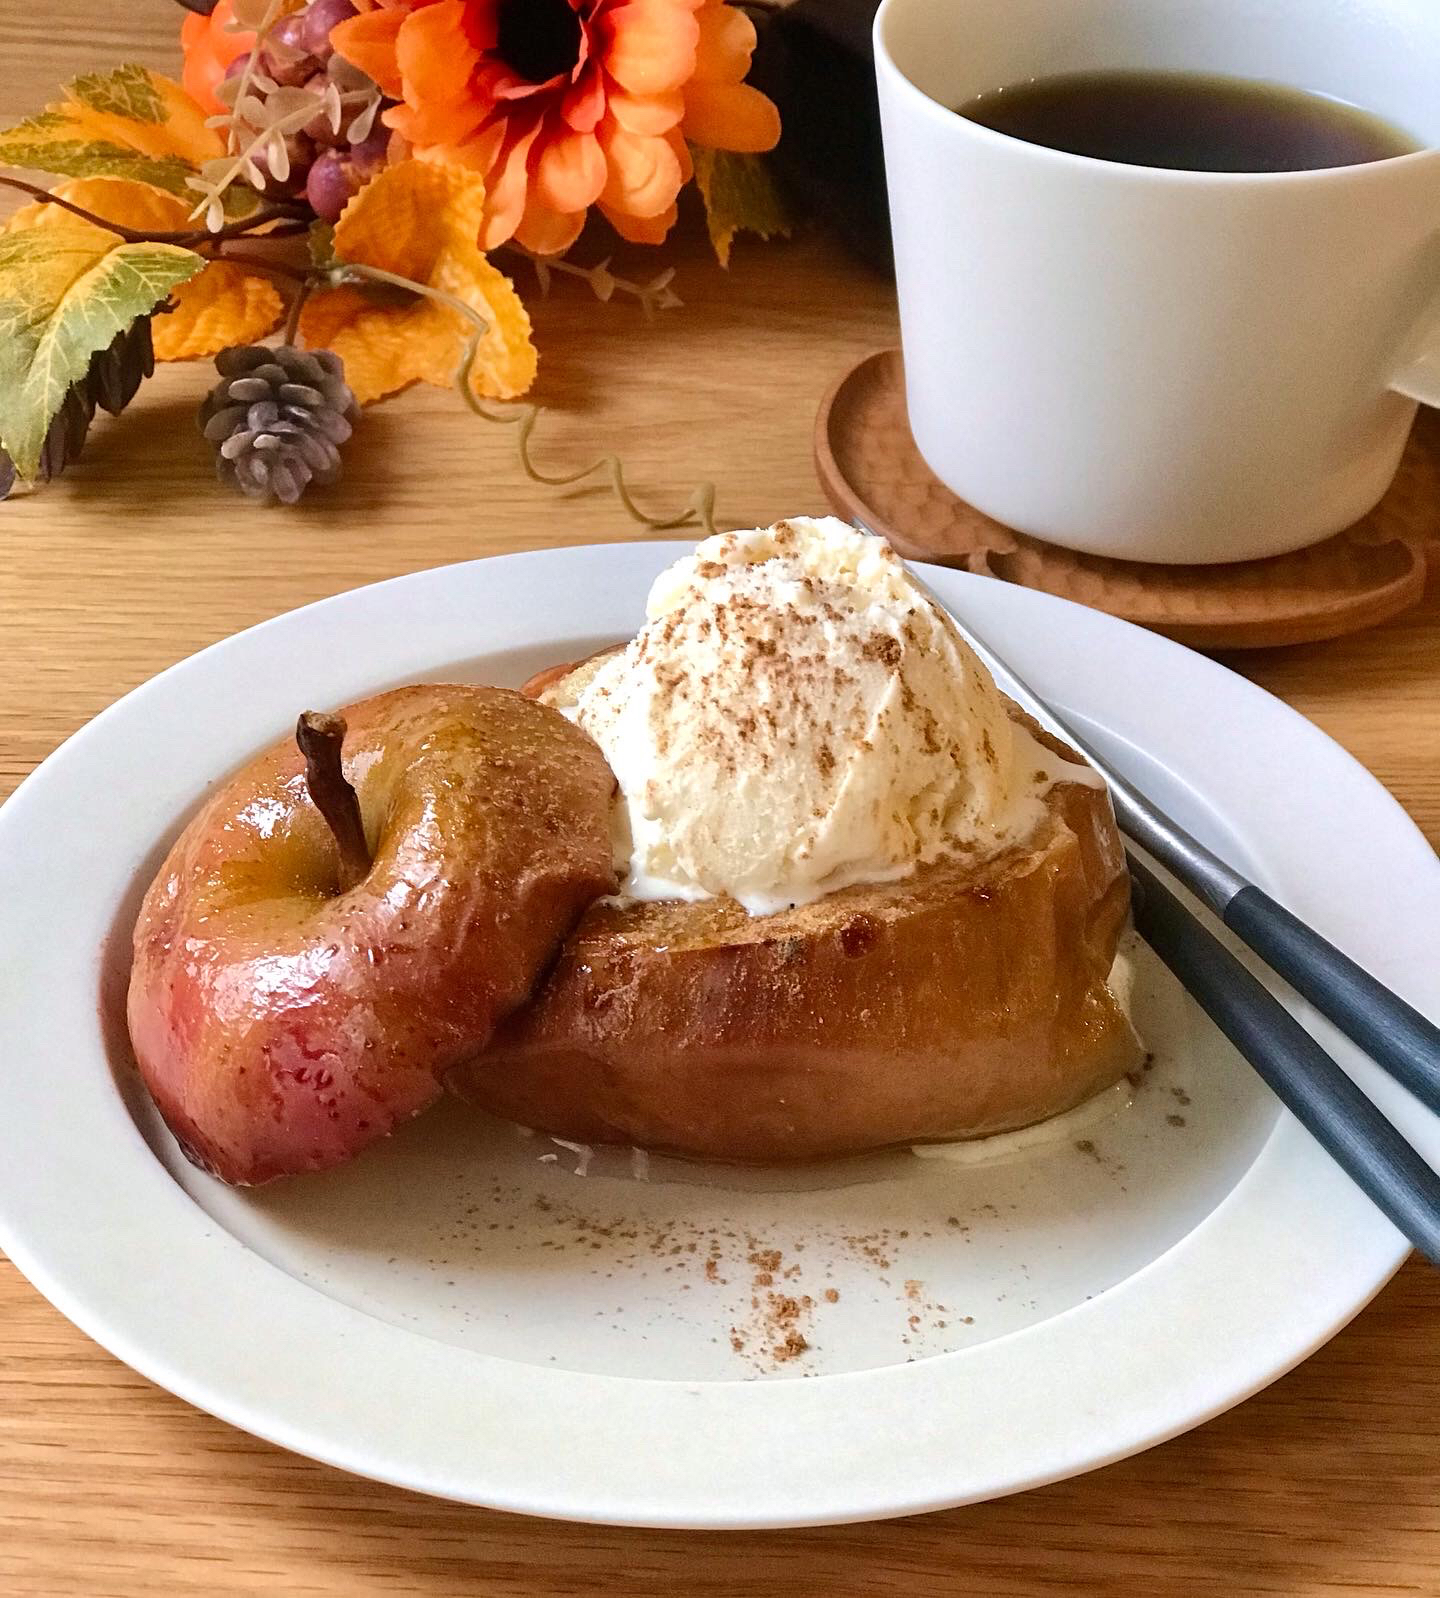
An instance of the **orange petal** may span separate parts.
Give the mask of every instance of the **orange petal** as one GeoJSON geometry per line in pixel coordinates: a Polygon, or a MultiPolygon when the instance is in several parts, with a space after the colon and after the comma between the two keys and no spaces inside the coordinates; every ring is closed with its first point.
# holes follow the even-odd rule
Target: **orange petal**
{"type": "Polygon", "coordinates": [[[412,133],[415,116],[409,107],[402,103],[381,112],[381,121],[409,145],[413,146],[415,142],[412,133]]]}
{"type": "Polygon", "coordinates": [[[552,210],[531,200],[513,237],[520,245],[538,255],[560,254],[569,249],[582,231],[587,212],[583,211],[568,214],[552,210]]]}
{"type": "Polygon", "coordinates": [[[607,72],[625,89],[637,94],[665,93],[681,87],[693,74],[700,29],[688,0],[627,0],[604,14],[598,28],[601,45],[600,55],[607,72]]]}
{"type": "Polygon", "coordinates": [[[512,237],[524,213],[529,183],[528,157],[542,124],[537,119],[528,129],[517,134],[513,124],[507,127],[508,139],[487,175],[487,197],[479,241],[482,249],[491,250],[512,237]]]}
{"type": "Polygon", "coordinates": [[[599,197],[607,182],[607,160],[595,135],[587,133],[570,133],[543,138],[532,182],[532,196],[540,206],[562,213],[582,212],[599,197]]]}
{"type": "Polygon", "coordinates": [[[498,120],[484,127],[460,144],[446,151],[428,149],[417,152],[418,158],[461,165],[486,175],[491,172],[504,144],[506,133],[510,130],[506,121],[498,120]]]}
{"type": "Polygon", "coordinates": [[[759,153],[773,149],[780,136],[779,112],[767,97],[749,85],[694,82],[686,86],[683,130],[687,139],[702,146],[738,152],[759,153]]]}
{"type": "Polygon", "coordinates": [[[188,11],[181,25],[181,38],[182,50],[187,54],[192,50],[200,48],[209,33],[209,18],[198,13],[188,11]]]}
{"type": "Polygon", "coordinates": [[[472,45],[466,29],[465,0],[438,0],[406,15],[396,36],[396,58],[403,80],[407,102],[421,108],[431,97],[452,100],[463,97],[471,74],[481,59],[478,51],[472,45]]]}
{"type": "Polygon", "coordinates": [[[735,8],[724,4],[705,7],[697,17],[700,31],[696,58],[695,81],[739,83],[746,77],[756,42],[756,31],[750,16],[735,8]]]}
{"type": "Polygon", "coordinates": [[[396,43],[399,32],[410,13],[397,7],[363,12],[339,24],[331,30],[331,43],[342,57],[370,76],[387,96],[398,99],[403,96],[404,89],[397,57],[396,43]]]}
{"type": "Polygon", "coordinates": [[[632,135],[617,124],[606,121],[600,135],[608,166],[607,179],[602,196],[606,206],[634,217],[655,217],[674,203],[682,181],[681,164],[667,137],[632,135]]]}
{"type": "Polygon", "coordinates": [[[608,98],[608,109],[618,123],[628,132],[644,135],[656,135],[666,133],[680,122],[684,112],[684,98],[679,89],[658,95],[634,95],[621,91],[613,91],[608,98]]]}
{"type": "Polygon", "coordinates": [[[673,205],[655,217],[639,218],[626,214],[602,204],[600,209],[617,233],[628,242],[651,245],[662,243],[677,219],[678,207],[673,205]]]}
{"type": "Polygon", "coordinates": [[[480,52],[494,51],[498,43],[499,34],[500,10],[506,0],[468,0],[466,7],[465,24],[467,35],[473,47],[480,52]]]}
{"type": "Polygon", "coordinates": [[[565,94],[562,106],[562,115],[567,124],[578,132],[592,132],[605,112],[607,97],[604,73],[590,68],[582,73],[579,79],[565,94]]]}
{"type": "Polygon", "coordinates": [[[482,113],[480,107],[463,104],[430,103],[422,111],[408,105],[397,106],[383,116],[387,124],[406,139],[412,147],[443,147],[448,153],[473,138],[482,113]]]}

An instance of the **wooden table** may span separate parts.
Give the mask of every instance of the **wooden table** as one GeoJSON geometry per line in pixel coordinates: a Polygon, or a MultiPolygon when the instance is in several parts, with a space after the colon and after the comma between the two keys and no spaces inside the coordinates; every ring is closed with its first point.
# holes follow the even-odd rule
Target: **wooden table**
{"type": "MultiPolygon", "coordinates": [[[[0,1591],[8,1595],[427,1594],[913,1595],[1086,1593],[1164,1596],[1440,1592],[1440,1277],[1412,1262],[1354,1325],[1297,1371],[1228,1416],[1137,1459],[1022,1497],[906,1522],[759,1536],[626,1532],[535,1522],[436,1502],[350,1478],[247,1437],[155,1388],[88,1342],[0,1259],[0,1591]]],[[[383,577],[498,551],[635,536],[602,489],[556,495],[521,479],[508,432],[475,422],[444,392],[414,392],[371,413],[350,451],[344,484],[295,511],[257,511],[215,487],[193,431],[193,406],[209,380],[202,366],[166,369],[126,417],[99,425],[82,467],[44,493],[0,508],[0,797],[86,719],[161,668],[217,639],[296,605],[383,577]]],[[[560,463],[612,442],[659,501],[713,475],[730,525],[824,507],[810,464],[810,423],[823,388],[850,359],[895,337],[891,291],[821,242],[742,247],[728,276],[690,239],[669,250],[687,306],[647,326],[632,305],[598,306],[575,284],[537,308],[546,455],[560,463]]],[[[1440,598],[1407,617],[1356,639],[1229,662],[1312,717],[1376,771],[1431,835],[1440,835],[1440,598]]],[[[124,58],[172,63],[176,7],[11,0],[0,17],[0,115],[34,110],[61,78],[124,58]]]]}

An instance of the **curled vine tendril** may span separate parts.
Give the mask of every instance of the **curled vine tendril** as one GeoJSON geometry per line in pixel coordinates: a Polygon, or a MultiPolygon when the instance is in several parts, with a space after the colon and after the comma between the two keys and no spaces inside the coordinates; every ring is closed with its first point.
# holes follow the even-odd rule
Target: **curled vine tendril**
{"type": "Polygon", "coordinates": [[[531,481],[553,488],[573,486],[599,473],[607,474],[615,497],[631,519],[655,533],[697,524],[707,536],[715,533],[715,486],[709,481],[699,484],[679,512],[666,516],[649,513],[635,501],[627,482],[623,462],[615,452],[606,452],[588,465],[570,472],[546,472],[536,465],[531,452],[532,435],[545,409],[533,403],[515,403],[498,410],[474,391],[472,380],[482,343],[492,325],[470,305],[447,291],[360,263],[338,263],[328,275],[332,285],[365,280],[421,294],[458,312],[473,328],[454,375],[457,389],[469,409],[484,421],[516,427],[518,455],[522,470],[531,481]]]}

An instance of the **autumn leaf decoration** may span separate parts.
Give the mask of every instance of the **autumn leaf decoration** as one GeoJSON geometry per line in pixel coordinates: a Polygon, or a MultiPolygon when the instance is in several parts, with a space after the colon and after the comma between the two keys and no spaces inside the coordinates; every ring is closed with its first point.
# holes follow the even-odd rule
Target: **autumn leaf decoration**
{"type": "Polygon", "coordinates": [[[537,359],[529,317],[510,280],[492,264],[476,243],[485,203],[485,183],[476,172],[451,164],[411,159],[388,168],[361,190],[342,214],[328,243],[334,255],[327,274],[330,284],[310,296],[299,319],[300,332],[310,346],[331,349],[344,360],[348,380],[362,406],[418,381],[449,387],[472,331],[484,324],[469,375],[476,394],[508,400],[527,392],[536,377],[537,359]]]}
{"type": "Polygon", "coordinates": [[[315,230],[300,206],[261,206],[252,189],[226,190],[227,209],[246,213],[214,233],[193,218],[195,176],[223,155],[225,147],[181,88],[141,67],[126,67],[72,84],[64,101],[0,136],[0,158],[70,175],[48,193],[15,179],[4,180],[37,196],[0,230],[0,440],[21,480],[35,478],[46,433],[90,359],[137,319],[156,311],[152,347],[160,361],[204,357],[260,340],[278,328],[290,303],[302,337],[343,357],[360,401],[367,404],[420,380],[449,387],[464,357],[475,395],[510,400],[530,388],[538,364],[528,316],[512,285],[476,245],[486,190],[478,175],[442,162],[400,161],[371,181],[346,209],[320,257],[303,262],[272,248],[279,240],[315,230]]]}
{"type": "MultiPolygon", "coordinates": [[[[226,479],[261,487],[285,475],[275,462],[348,436],[355,401],[366,406],[417,383],[454,387],[476,415],[515,426],[521,468],[537,481],[561,486],[604,472],[626,510],[649,527],[712,523],[709,487],[701,486],[676,516],[653,516],[634,503],[618,459],[608,454],[579,471],[543,472],[530,455],[539,409],[519,402],[536,381],[538,357],[525,304],[489,252],[503,249],[532,268],[543,293],[556,275],[584,280],[599,300],[630,294],[648,315],[680,304],[668,268],[641,282],[565,256],[593,209],[630,243],[659,243],[675,222],[677,192],[694,177],[719,263],[727,265],[737,231],[769,237],[789,230],[784,206],[761,156],[779,136],[776,108],[746,81],[756,37],[751,19],[729,0],[568,0],[552,15],[527,5],[492,37],[468,26],[469,0],[184,0],[184,86],[137,64],[76,78],[55,104],[0,134],[0,165],[51,174],[55,188],[0,172],[0,184],[31,199],[0,228],[0,499],[15,479],[49,478],[77,456],[96,408],[119,412],[158,360],[216,357],[225,402],[208,408],[205,431],[226,479]],[[334,394],[294,375],[321,372],[334,394]],[[328,416],[344,391],[345,428],[328,416]],[[281,330],[274,360],[259,345],[281,330]]],[[[331,481],[334,460],[304,478],[331,481]]]]}

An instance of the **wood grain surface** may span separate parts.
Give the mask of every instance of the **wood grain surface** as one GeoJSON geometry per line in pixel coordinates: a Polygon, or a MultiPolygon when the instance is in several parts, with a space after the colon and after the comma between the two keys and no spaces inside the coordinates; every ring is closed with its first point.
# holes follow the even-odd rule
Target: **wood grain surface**
{"type": "MultiPolygon", "coordinates": [[[[1013,1499],[909,1521],[793,1533],[728,1535],[626,1532],[529,1521],[431,1501],[357,1480],[253,1440],[156,1389],[86,1340],[0,1260],[0,1595],[151,1595],[632,1595],[1045,1595],[1433,1594],[1440,1590],[1440,1278],[1412,1262],[1346,1332],[1269,1390],[1196,1432],[1106,1471],[1013,1499]]],[[[372,413],[350,451],[344,484],[297,511],[254,511],[216,488],[193,432],[193,407],[208,378],[195,367],[166,370],[125,418],[100,423],[83,466],[42,494],[0,507],[0,796],[113,698],[197,648],[286,609],[378,578],[498,551],[634,536],[601,489],[555,494],[521,479],[506,430],[479,425],[439,391],[414,392],[372,413]]],[[[571,462],[603,441],[625,451],[639,488],[672,500],[711,475],[731,525],[823,507],[810,464],[811,421],[822,392],[848,362],[895,339],[892,293],[821,241],[742,247],[728,276],[709,264],[692,234],[659,257],[677,265],[685,307],[649,325],[626,303],[600,307],[570,284],[537,309],[546,456],[571,462]]],[[[1385,781],[1435,841],[1440,835],[1440,598],[1372,634],[1230,662],[1318,721],[1385,781]]],[[[0,114],[35,110],[63,76],[127,58],[170,63],[180,10],[159,0],[0,0],[0,114]]],[[[38,1068],[43,1062],[4,1060],[0,1072],[38,1068]]]]}

